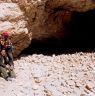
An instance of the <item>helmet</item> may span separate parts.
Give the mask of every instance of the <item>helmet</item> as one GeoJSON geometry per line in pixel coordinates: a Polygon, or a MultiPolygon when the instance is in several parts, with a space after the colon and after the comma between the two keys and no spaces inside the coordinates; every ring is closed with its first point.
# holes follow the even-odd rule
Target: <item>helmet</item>
{"type": "Polygon", "coordinates": [[[9,37],[9,33],[6,31],[7,32],[2,32],[1,36],[5,37],[3,38],[8,38],[9,37]]]}

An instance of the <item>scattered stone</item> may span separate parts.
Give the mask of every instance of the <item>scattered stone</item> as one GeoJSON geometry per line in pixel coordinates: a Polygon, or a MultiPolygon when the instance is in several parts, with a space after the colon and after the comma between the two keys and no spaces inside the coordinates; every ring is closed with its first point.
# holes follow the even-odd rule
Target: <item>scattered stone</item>
{"type": "Polygon", "coordinates": [[[81,94],[80,96],[87,96],[85,94],[81,94]]]}
{"type": "Polygon", "coordinates": [[[81,87],[83,85],[79,82],[75,82],[75,87],[81,87]]]}
{"type": "MultiPolygon", "coordinates": [[[[92,71],[87,68],[89,63],[91,66],[95,67],[93,62],[94,60],[91,61],[91,57],[95,56],[94,55],[94,53],[83,53],[81,56],[80,53],[74,53],[76,54],[66,55],[64,54],[56,56],[57,55],[53,56],[38,55],[36,54],[22,57],[18,60],[15,60],[14,62],[15,66],[16,78],[14,81],[10,82],[5,81],[3,78],[0,78],[0,94],[3,96],[19,96],[16,94],[19,94],[21,96],[94,96],[95,94],[95,77],[92,72],[92,71]],[[67,58],[70,59],[72,58],[73,59],[68,61],[67,58]],[[74,67],[70,67],[72,66],[72,61],[74,67]],[[57,58],[58,60],[59,63],[57,63],[57,58]],[[64,66],[64,71],[63,69],[64,66]],[[87,62],[86,60],[87,58],[87,62]],[[75,60],[76,59],[78,60],[75,60]]],[[[92,70],[95,69],[94,67],[92,70]]]]}
{"type": "Polygon", "coordinates": [[[67,83],[69,86],[74,86],[75,84],[73,80],[68,80],[67,83]]]}
{"type": "Polygon", "coordinates": [[[41,83],[42,80],[40,76],[40,78],[35,77],[37,78],[34,78],[36,84],[37,83],[41,83]]]}
{"type": "Polygon", "coordinates": [[[93,83],[90,82],[89,81],[85,87],[85,88],[90,91],[94,88],[92,87],[95,87],[93,83]]]}
{"type": "Polygon", "coordinates": [[[38,85],[34,84],[33,86],[32,84],[32,89],[34,90],[38,90],[38,85]]]}

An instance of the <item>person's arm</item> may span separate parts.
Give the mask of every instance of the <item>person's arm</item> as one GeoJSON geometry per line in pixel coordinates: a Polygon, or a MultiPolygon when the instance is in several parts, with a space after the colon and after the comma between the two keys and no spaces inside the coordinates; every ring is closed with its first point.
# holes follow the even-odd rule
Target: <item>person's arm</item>
{"type": "Polygon", "coordinates": [[[7,48],[10,48],[12,51],[13,54],[14,47],[11,41],[11,39],[9,39],[7,44],[7,48]]]}
{"type": "Polygon", "coordinates": [[[8,47],[9,45],[9,47],[12,46],[12,43],[10,39],[8,39],[7,42],[6,46],[8,47]]]}

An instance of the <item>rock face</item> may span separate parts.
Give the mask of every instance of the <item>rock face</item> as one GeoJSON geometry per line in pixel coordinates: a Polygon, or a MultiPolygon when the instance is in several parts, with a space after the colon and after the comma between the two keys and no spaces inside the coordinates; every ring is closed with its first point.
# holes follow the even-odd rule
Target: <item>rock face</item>
{"type": "Polygon", "coordinates": [[[49,6],[46,6],[50,9],[59,8],[57,7],[67,9],[72,11],[76,11],[83,12],[93,9],[95,9],[95,0],[49,0],[47,5],[49,6]]]}
{"type": "Polygon", "coordinates": [[[19,54],[24,48],[28,47],[31,42],[31,37],[33,41],[34,40],[41,40],[49,38],[65,38],[66,33],[66,29],[67,23],[68,25],[71,19],[72,13],[72,11],[86,12],[85,11],[94,9],[95,7],[95,5],[94,0],[0,0],[0,31],[2,31],[9,30],[12,38],[13,43],[15,47],[15,51],[14,54],[15,56],[19,54]]]}
{"type": "Polygon", "coordinates": [[[20,9],[18,5],[13,3],[0,3],[0,32],[5,31],[9,31],[10,36],[12,39],[13,44],[15,49],[14,54],[14,56],[18,55],[24,48],[28,47],[31,41],[30,33],[28,31],[27,26],[26,28],[27,22],[26,23],[25,18],[22,11],[20,9]]]}
{"type": "Polygon", "coordinates": [[[60,7],[62,8],[71,10],[76,11],[87,11],[93,9],[95,9],[95,0],[72,0],[74,1],[70,0],[0,0],[0,2],[7,2],[11,3],[9,2],[17,3],[25,5],[30,3],[31,4],[38,4],[38,5],[42,3],[46,4],[44,5],[46,6],[50,9],[52,9],[60,7]]]}
{"type": "Polygon", "coordinates": [[[65,38],[66,32],[66,27],[70,20],[72,15],[72,11],[79,11],[84,12],[88,10],[94,9],[95,7],[95,3],[93,1],[81,0],[63,0],[65,1],[61,0],[41,0],[33,1],[35,0],[30,0],[30,3],[28,0],[24,0],[22,3],[19,1],[17,1],[21,3],[20,5],[23,5],[25,14],[27,14],[28,20],[28,24],[30,25],[29,29],[32,31],[33,35],[32,34],[33,38],[33,39],[38,40],[40,40],[48,38],[54,38],[52,37],[57,38],[65,38]]]}
{"type": "Polygon", "coordinates": [[[45,4],[41,3],[41,4],[38,3],[37,5],[33,5],[29,7],[25,7],[25,8],[24,12],[26,13],[28,20],[29,28],[33,34],[32,37],[33,35],[33,39],[38,40],[40,40],[48,38],[54,38],[52,37],[56,38],[63,37],[64,35],[66,22],[67,24],[70,20],[71,15],[72,13],[66,10],[63,10],[65,11],[59,9],[58,11],[54,10],[48,11],[45,9],[45,4]]]}

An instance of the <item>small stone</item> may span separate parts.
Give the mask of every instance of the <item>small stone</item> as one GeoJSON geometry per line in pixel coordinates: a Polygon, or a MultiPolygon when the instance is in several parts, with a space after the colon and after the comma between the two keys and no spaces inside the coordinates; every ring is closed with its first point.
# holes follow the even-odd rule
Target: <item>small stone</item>
{"type": "Polygon", "coordinates": [[[38,90],[38,85],[33,85],[32,88],[34,90],[38,90]]]}
{"type": "Polygon", "coordinates": [[[40,83],[42,81],[41,78],[34,78],[35,82],[36,83],[40,83]]]}
{"type": "Polygon", "coordinates": [[[89,90],[84,89],[84,92],[87,94],[89,94],[89,90]]]}
{"type": "Polygon", "coordinates": [[[91,90],[90,86],[88,85],[86,85],[85,88],[89,90],[91,90]]]}
{"type": "Polygon", "coordinates": [[[84,87],[88,90],[91,91],[92,88],[93,90],[94,84],[90,82],[84,87]]]}
{"type": "Polygon", "coordinates": [[[75,87],[81,87],[82,86],[81,83],[77,82],[75,82],[75,87]]]}
{"type": "Polygon", "coordinates": [[[46,96],[52,96],[52,95],[51,91],[44,89],[44,91],[46,94],[46,96]]]}
{"type": "Polygon", "coordinates": [[[55,57],[55,54],[53,54],[52,57],[55,57]]]}
{"type": "Polygon", "coordinates": [[[67,83],[69,86],[74,86],[75,84],[73,80],[68,80],[67,83]]]}
{"type": "Polygon", "coordinates": [[[80,96],[85,96],[85,94],[81,94],[80,96]]]}

